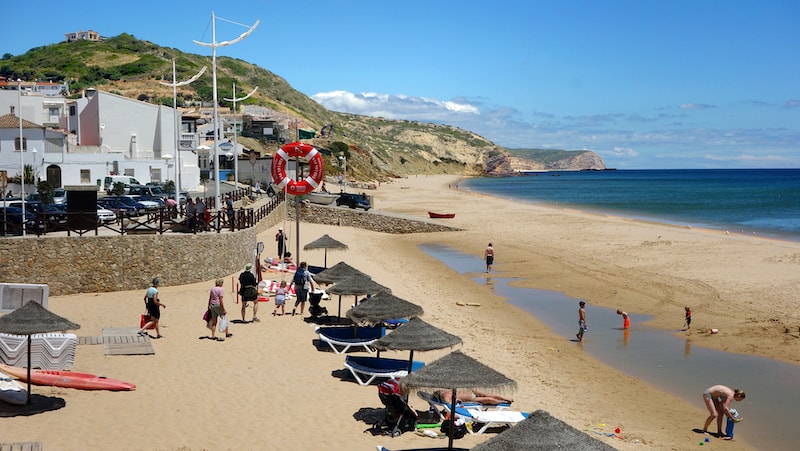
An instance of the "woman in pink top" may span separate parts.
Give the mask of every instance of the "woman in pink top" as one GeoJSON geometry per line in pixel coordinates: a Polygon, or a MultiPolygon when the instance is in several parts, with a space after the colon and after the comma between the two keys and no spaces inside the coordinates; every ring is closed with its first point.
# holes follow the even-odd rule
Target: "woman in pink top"
{"type": "MultiPolygon", "coordinates": [[[[207,326],[211,332],[211,340],[224,341],[224,338],[216,338],[216,328],[219,316],[227,315],[223,300],[224,294],[223,286],[224,280],[220,278],[215,280],[215,286],[210,291],[208,304],[208,308],[210,311],[210,319],[207,324],[207,326]]],[[[226,337],[231,337],[232,335],[226,327],[225,332],[226,337]]]]}

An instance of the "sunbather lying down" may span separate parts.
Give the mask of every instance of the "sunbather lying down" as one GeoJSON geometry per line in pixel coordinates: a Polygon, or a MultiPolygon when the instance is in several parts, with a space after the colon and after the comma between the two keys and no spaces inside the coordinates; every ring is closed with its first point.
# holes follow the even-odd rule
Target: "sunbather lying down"
{"type": "MultiPolygon", "coordinates": [[[[456,390],[456,403],[478,403],[488,405],[495,405],[505,403],[509,404],[513,402],[513,399],[476,390],[465,390],[456,390]]],[[[434,393],[434,397],[449,404],[452,404],[452,390],[440,390],[434,393]]]]}

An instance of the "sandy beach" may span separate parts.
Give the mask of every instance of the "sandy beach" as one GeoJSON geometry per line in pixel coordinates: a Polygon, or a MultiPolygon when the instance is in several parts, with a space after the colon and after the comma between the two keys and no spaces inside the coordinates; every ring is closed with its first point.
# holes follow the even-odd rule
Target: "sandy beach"
{"type": "MultiPolygon", "coordinates": [[[[800,290],[800,244],[643,222],[498,199],[457,189],[457,176],[400,178],[373,191],[375,210],[427,220],[427,210],[457,213],[448,223],[462,231],[407,235],[391,235],[350,228],[301,223],[300,247],[326,233],[349,246],[348,251],[328,251],[328,267],[342,260],[392,289],[393,294],[424,307],[424,320],[464,339],[460,350],[518,382],[514,407],[524,411],[545,410],[580,430],[620,427],[620,437],[591,434],[619,450],[696,448],[703,437],[691,430],[701,427],[707,414],[699,396],[690,403],[588,357],[579,344],[552,332],[546,324],[508,304],[483,285],[476,284],[419,250],[418,244],[439,243],[481,257],[488,241],[496,248],[495,274],[516,277],[520,286],[558,291],[601,307],[626,309],[653,316],[650,326],[673,331],[686,303],[693,307],[692,344],[800,364],[800,316],[791,301],[800,290]],[[480,307],[463,307],[455,302],[480,303],[480,307]],[[724,332],[713,336],[705,332],[712,327],[724,332]]],[[[41,442],[45,450],[113,449],[118,450],[374,450],[377,444],[397,449],[443,446],[447,441],[406,433],[398,438],[368,434],[371,425],[356,418],[383,408],[375,386],[363,387],[344,377],[343,356],[315,348],[314,325],[297,316],[272,317],[273,302],[260,304],[260,323],[232,324],[233,337],[221,342],[209,341],[202,317],[213,280],[197,284],[161,287],[163,339],[153,341],[154,356],[105,356],[102,346],[78,345],[74,370],[99,374],[137,384],[135,392],[92,392],[34,386],[33,393],[65,398],[65,408],[37,415],[0,419],[0,443],[41,442]]],[[[80,324],[79,336],[100,336],[104,327],[137,327],[147,280],[140,290],[50,297],[49,310],[80,324]]],[[[747,428],[742,426],[731,443],[711,437],[710,449],[758,449],[747,441],[747,428]]],[[[230,319],[241,318],[230,284],[237,274],[222,274],[230,319]]],[[[274,256],[276,226],[258,236],[265,244],[264,257],[274,256]]],[[[491,433],[458,439],[456,446],[470,448],[496,435],[491,433]]],[[[323,251],[301,251],[301,260],[322,266],[323,251]]],[[[450,350],[415,353],[415,359],[431,362],[450,350]]],[[[294,223],[287,223],[292,253],[295,248],[294,223]]],[[[414,396],[410,406],[423,411],[429,406],[414,396]]],[[[335,315],[338,300],[322,303],[335,315]]],[[[282,273],[265,273],[265,278],[280,280],[282,273]]],[[[192,262],[175,262],[191,272],[192,262]]],[[[407,359],[407,352],[389,356],[407,359]]]]}

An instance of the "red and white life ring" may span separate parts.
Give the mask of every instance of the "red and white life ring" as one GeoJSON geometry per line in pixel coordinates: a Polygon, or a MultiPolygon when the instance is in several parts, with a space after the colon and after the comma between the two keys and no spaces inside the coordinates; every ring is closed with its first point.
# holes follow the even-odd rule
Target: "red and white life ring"
{"type": "Polygon", "coordinates": [[[306,194],[313,191],[322,182],[324,171],[324,166],[321,154],[311,145],[299,142],[293,142],[285,145],[278,150],[273,158],[271,168],[271,173],[273,181],[282,191],[285,186],[287,194],[298,195],[306,194]],[[286,165],[289,158],[299,158],[307,159],[310,168],[308,177],[303,180],[292,180],[286,174],[286,165]]]}

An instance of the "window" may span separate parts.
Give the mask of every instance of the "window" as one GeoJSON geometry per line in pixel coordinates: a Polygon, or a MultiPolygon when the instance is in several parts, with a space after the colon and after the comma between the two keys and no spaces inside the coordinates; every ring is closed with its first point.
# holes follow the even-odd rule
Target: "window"
{"type": "Polygon", "coordinates": [[[134,171],[135,170],[130,168],[124,170],[123,175],[133,177],[135,176],[134,171]]]}
{"type": "MultiPolygon", "coordinates": [[[[15,150],[19,151],[20,149],[20,139],[19,137],[15,137],[15,150]]],[[[27,138],[23,137],[22,138],[22,148],[23,150],[27,150],[27,138]]]]}
{"type": "Polygon", "coordinates": [[[90,174],[91,176],[91,173],[89,169],[81,169],[80,172],[80,176],[81,184],[89,184],[91,179],[90,174]]]}

